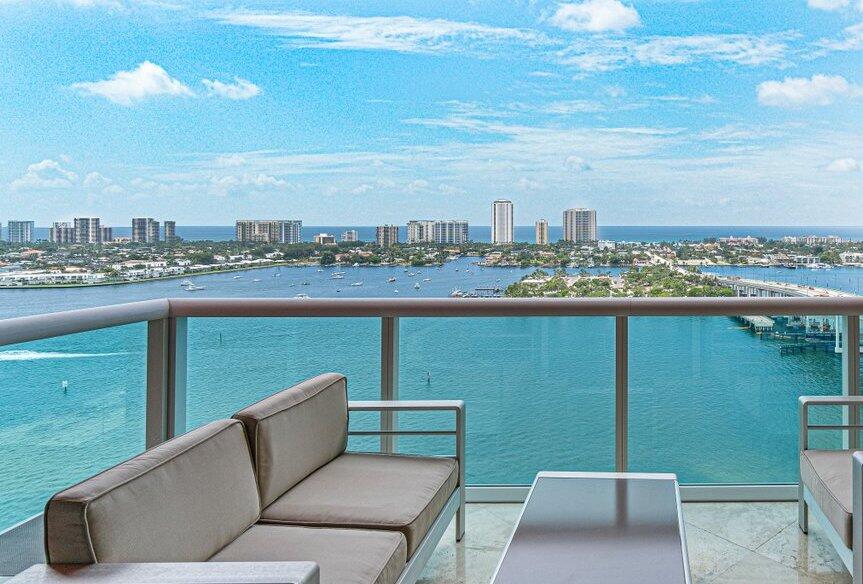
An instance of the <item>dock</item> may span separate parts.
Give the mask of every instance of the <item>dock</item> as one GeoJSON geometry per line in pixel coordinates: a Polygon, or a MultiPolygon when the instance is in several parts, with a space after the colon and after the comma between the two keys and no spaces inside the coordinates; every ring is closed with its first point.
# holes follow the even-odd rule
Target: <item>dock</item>
{"type": "Polygon", "coordinates": [[[745,315],[737,317],[740,321],[747,325],[750,329],[759,334],[767,332],[772,332],[775,326],[775,321],[771,318],[766,316],[750,315],[745,315]]]}

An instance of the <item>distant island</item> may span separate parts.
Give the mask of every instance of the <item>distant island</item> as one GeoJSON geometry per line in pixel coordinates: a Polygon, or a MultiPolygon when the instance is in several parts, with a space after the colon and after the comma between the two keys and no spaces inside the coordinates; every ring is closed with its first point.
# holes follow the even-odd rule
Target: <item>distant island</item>
{"type": "Polygon", "coordinates": [[[647,266],[642,268],[634,267],[616,277],[609,274],[592,274],[586,271],[574,276],[561,269],[552,274],[541,269],[508,286],[505,291],[504,296],[517,298],[534,297],[721,297],[735,296],[733,289],[718,282],[715,277],[701,274],[694,271],[677,270],[666,266],[647,266]]]}

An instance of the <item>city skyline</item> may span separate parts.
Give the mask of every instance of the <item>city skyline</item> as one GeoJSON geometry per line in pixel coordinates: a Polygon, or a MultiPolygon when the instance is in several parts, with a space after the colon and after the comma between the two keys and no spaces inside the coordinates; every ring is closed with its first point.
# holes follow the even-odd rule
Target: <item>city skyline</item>
{"type": "Polygon", "coordinates": [[[489,221],[484,201],[502,197],[512,200],[526,224],[575,203],[599,209],[610,225],[851,225],[863,223],[863,187],[860,144],[863,133],[863,73],[860,66],[863,9],[858,0],[768,0],[756,3],[737,0],[581,0],[570,2],[409,3],[386,1],[367,6],[336,0],[325,5],[298,0],[289,7],[264,0],[249,0],[241,11],[212,1],[167,3],[119,0],[93,2],[8,0],[0,3],[5,88],[0,105],[0,217],[27,216],[46,226],[58,216],[102,216],[109,225],[138,213],[174,217],[182,225],[227,225],[237,216],[302,216],[309,225],[399,223],[406,206],[417,216],[456,216],[478,225],[489,221]]]}

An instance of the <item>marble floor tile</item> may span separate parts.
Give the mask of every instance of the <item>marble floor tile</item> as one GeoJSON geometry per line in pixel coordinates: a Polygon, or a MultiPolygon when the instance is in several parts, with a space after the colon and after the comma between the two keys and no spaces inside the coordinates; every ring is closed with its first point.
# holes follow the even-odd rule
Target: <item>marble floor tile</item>
{"type": "Polygon", "coordinates": [[[690,524],[686,529],[687,547],[690,564],[690,570],[692,578],[701,582],[708,582],[734,565],[753,553],[745,548],[690,524]]]}
{"type": "Polygon", "coordinates": [[[820,525],[814,520],[810,520],[809,534],[802,533],[795,522],[783,530],[756,550],[761,555],[810,575],[841,574],[846,572],[845,567],[820,525]]]}
{"type": "Polygon", "coordinates": [[[791,503],[685,503],[683,507],[683,513],[686,524],[695,526],[750,550],[755,550],[796,521],[797,504],[791,503]]]}
{"type": "Polygon", "coordinates": [[[714,579],[710,580],[710,584],[752,584],[759,583],[782,584],[850,584],[850,577],[846,574],[820,574],[810,575],[789,567],[757,554],[751,554],[714,579]]]}

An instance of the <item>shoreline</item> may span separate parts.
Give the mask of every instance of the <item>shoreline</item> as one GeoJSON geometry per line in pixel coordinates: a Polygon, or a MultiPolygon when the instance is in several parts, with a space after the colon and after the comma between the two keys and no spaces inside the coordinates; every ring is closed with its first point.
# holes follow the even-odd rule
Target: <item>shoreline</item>
{"type": "MultiPolygon", "coordinates": [[[[334,265],[322,266],[316,262],[304,263],[274,262],[269,264],[227,268],[164,276],[139,280],[131,280],[87,283],[53,284],[32,284],[16,286],[0,286],[0,292],[12,290],[69,289],[133,285],[152,283],[168,280],[246,271],[259,270],[269,268],[302,268],[311,267],[336,268],[355,267],[334,265]]],[[[700,269],[711,268],[755,268],[760,269],[783,268],[781,264],[774,265],[748,264],[729,264],[720,264],[689,266],[680,266],[684,268],[691,267],[700,269]]],[[[525,268],[519,265],[509,264],[486,265],[479,262],[471,262],[475,265],[491,269],[527,269],[531,268],[540,269],[555,269],[561,266],[553,265],[532,265],[525,268]]],[[[630,269],[634,266],[595,265],[591,267],[570,266],[566,269],[576,270],[599,269],[618,269],[623,270],[630,269]]],[[[439,264],[430,264],[423,266],[410,266],[410,264],[389,264],[385,265],[361,264],[357,268],[413,267],[417,269],[421,269],[439,264]]],[[[832,268],[863,268],[863,266],[854,264],[829,266],[832,268]]],[[[483,257],[481,256],[464,256],[468,257],[483,257]]]]}

